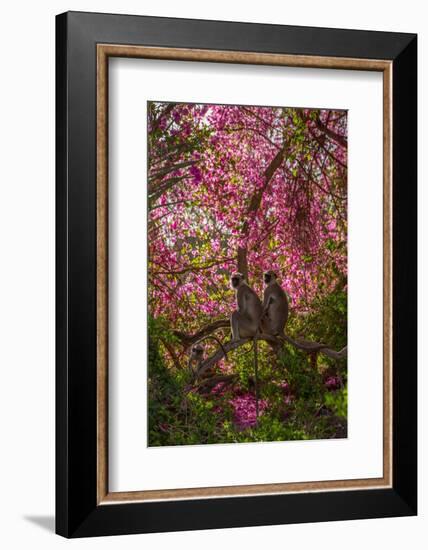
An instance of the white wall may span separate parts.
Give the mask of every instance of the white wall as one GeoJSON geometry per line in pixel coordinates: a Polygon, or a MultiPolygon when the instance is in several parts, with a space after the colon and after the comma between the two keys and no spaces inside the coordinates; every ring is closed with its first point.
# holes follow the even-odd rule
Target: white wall
{"type": "MultiPolygon", "coordinates": [[[[414,32],[419,32],[419,81],[421,89],[425,78],[421,60],[426,61],[428,21],[421,0],[364,2],[336,0],[289,2],[266,0],[257,4],[242,0],[217,0],[213,2],[165,0],[156,2],[98,0],[88,2],[37,1],[3,3],[0,21],[1,58],[0,111],[0,272],[0,435],[0,544],[7,549],[31,547],[58,548],[70,544],[83,548],[93,547],[104,548],[136,548],[146,544],[152,548],[214,548],[236,544],[250,548],[277,546],[304,548],[353,549],[380,544],[389,550],[402,548],[423,549],[428,528],[427,509],[427,476],[420,470],[420,517],[411,518],[300,525],[82,540],[69,543],[53,534],[54,488],[54,15],[67,10],[79,10],[273,23],[414,32]]],[[[427,387],[427,377],[420,368],[420,465],[425,461],[427,408],[422,398],[427,387]]],[[[427,126],[426,111],[421,104],[419,113],[420,127],[420,184],[424,179],[422,126],[427,126]]],[[[427,211],[426,195],[421,185],[419,212],[427,211]]],[[[420,342],[423,336],[422,315],[425,300],[420,290],[420,342]]],[[[424,277],[425,269],[420,261],[420,282],[424,277]]],[[[419,246],[421,254],[425,240],[421,234],[419,246]]],[[[420,214],[420,228],[425,225],[420,214]]],[[[421,368],[423,363],[421,342],[421,368]]]]}

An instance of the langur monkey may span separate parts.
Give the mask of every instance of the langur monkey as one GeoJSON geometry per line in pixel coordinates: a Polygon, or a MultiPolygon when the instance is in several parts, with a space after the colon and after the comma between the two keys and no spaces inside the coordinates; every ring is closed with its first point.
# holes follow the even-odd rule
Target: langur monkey
{"type": "MultiPolygon", "coordinates": [[[[190,348],[190,352],[188,364],[188,368],[190,375],[192,384],[198,377],[198,372],[204,358],[204,348],[201,344],[197,343],[190,348]]],[[[181,408],[185,413],[185,424],[187,427],[188,419],[188,409],[187,392],[186,392],[181,403],[181,408]]]]}
{"type": "Polygon", "coordinates": [[[188,364],[188,369],[194,381],[197,380],[200,375],[207,373],[206,367],[201,374],[201,368],[204,362],[205,358],[205,349],[201,342],[208,340],[214,340],[218,344],[221,349],[223,353],[225,358],[227,357],[227,352],[220,340],[216,336],[212,335],[208,335],[195,342],[190,349],[190,352],[188,364]]]}
{"type": "Polygon", "coordinates": [[[277,275],[272,271],[267,271],[264,275],[264,280],[265,286],[263,302],[263,315],[261,323],[263,332],[273,335],[282,337],[284,333],[284,329],[288,318],[288,300],[287,295],[277,281],[277,275]]]}
{"type": "Polygon", "coordinates": [[[253,338],[254,360],[255,384],[256,410],[256,419],[259,415],[258,396],[258,367],[257,338],[259,334],[259,326],[263,310],[261,302],[254,290],[247,284],[241,273],[234,273],[231,277],[231,287],[235,290],[236,296],[237,309],[232,314],[231,319],[232,341],[237,341],[243,338],[253,338]]]}
{"type": "Polygon", "coordinates": [[[197,376],[199,368],[204,358],[204,348],[201,344],[196,344],[192,346],[189,358],[188,367],[190,372],[193,377],[197,376]]]}
{"type": "Polygon", "coordinates": [[[235,290],[236,296],[237,309],[232,313],[231,322],[232,340],[236,341],[243,338],[255,337],[258,331],[262,312],[262,305],[260,300],[254,290],[249,287],[241,273],[234,273],[231,277],[231,287],[235,290]]]}

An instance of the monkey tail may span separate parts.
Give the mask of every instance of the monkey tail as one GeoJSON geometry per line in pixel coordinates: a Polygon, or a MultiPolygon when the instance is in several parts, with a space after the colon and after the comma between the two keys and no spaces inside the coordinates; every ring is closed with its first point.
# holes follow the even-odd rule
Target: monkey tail
{"type": "Polygon", "coordinates": [[[256,334],[253,340],[254,356],[254,363],[255,385],[255,390],[256,418],[256,422],[257,422],[259,415],[259,399],[258,376],[258,349],[257,342],[259,334],[259,330],[257,330],[256,334]]]}

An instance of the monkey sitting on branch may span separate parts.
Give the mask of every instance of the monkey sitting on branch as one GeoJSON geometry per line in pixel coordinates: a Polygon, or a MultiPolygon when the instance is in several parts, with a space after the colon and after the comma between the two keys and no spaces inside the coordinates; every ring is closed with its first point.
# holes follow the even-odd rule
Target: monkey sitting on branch
{"type": "Polygon", "coordinates": [[[346,356],[347,351],[346,347],[338,352],[330,349],[324,344],[313,342],[308,342],[301,340],[295,340],[285,333],[284,331],[288,318],[289,309],[288,302],[288,296],[278,282],[276,273],[272,271],[267,271],[264,275],[264,280],[265,286],[263,302],[263,312],[261,322],[261,329],[263,333],[273,336],[289,343],[310,355],[311,365],[316,368],[318,354],[321,353],[334,359],[339,360],[346,356]]]}
{"type": "Polygon", "coordinates": [[[261,302],[255,291],[248,285],[241,273],[234,273],[231,277],[231,286],[235,291],[236,297],[237,309],[231,314],[231,320],[232,342],[235,342],[245,338],[253,338],[254,360],[255,387],[256,409],[256,418],[258,418],[259,412],[259,408],[258,403],[259,399],[258,394],[258,364],[257,341],[259,333],[260,322],[263,310],[261,302]]]}
{"type": "Polygon", "coordinates": [[[289,308],[287,295],[278,282],[276,273],[270,270],[264,273],[264,279],[265,287],[263,301],[263,310],[261,322],[261,328],[264,333],[283,338],[285,326],[288,319],[289,308]]]}
{"type": "Polygon", "coordinates": [[[256,293],[247,283],[241,273],[234,273],[231,277],[231,286],[235,291],[236,297],[237,309],[231,314],[231,321],[232,341],[237,341],[241,339],[253,337],[257,335],[262,314],[262,305],[260,300],[256,293]]]}

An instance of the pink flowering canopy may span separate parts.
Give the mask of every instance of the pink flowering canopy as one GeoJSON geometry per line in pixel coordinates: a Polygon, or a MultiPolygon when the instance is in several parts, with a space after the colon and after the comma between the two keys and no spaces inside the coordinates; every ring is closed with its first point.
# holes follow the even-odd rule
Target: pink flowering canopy
{"type": "Polygon", "coordinates": [[[347,112],[336,110],[224,105],[182,104],[150,102],[148,112],[148,183],[149,311],[152,316],[165,318],[171,328],[189,333],[214,320],[227,318],[234,307],[234,296],[228,283],[231,272],[241,271],[258,293],[262,295],[262,275],[265,270],[274,269],[290,297],[292,309],[297,312],[310,311],[314,298],[330,293],[337,285],[346,286],[347,266],[347,112]]]}

